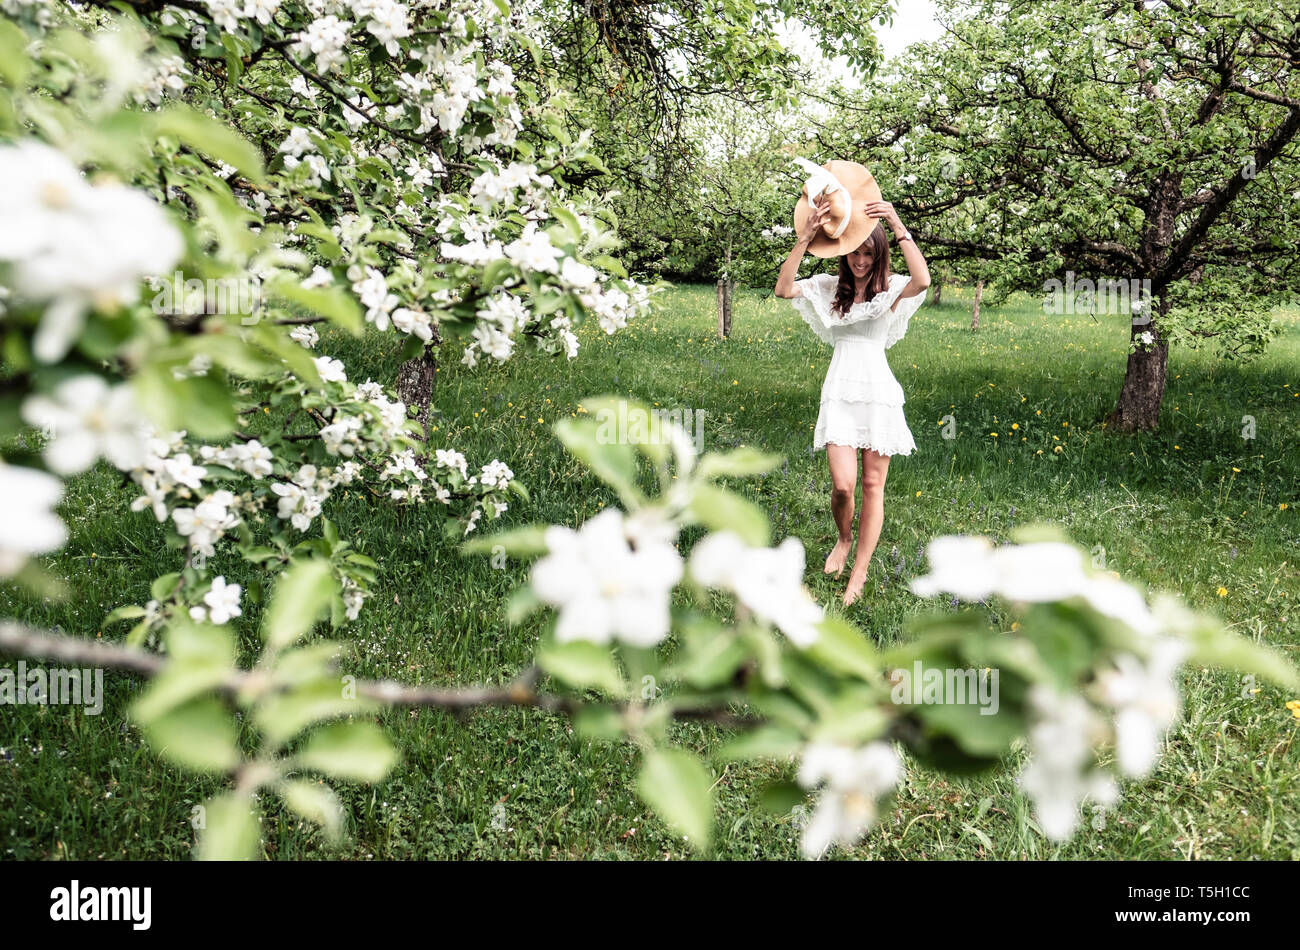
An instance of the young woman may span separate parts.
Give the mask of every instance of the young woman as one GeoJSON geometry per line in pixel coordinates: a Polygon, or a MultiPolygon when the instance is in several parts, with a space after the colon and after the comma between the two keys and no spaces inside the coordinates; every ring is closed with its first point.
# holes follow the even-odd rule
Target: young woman
{"type": "Polygon", "coordinates": [[[825,560],[824,573],[840,576],[851,546],[859,452],[862,460],[862,502],[855,559],[842,603],[849,606],[860,597],[883,522],[883,492],[891,455],[908,455],[916,447],[904,416],[902,389],[890,370],[884,351],[904,336],[910,317],[922,303],[931,280],[925,260],[889,201],[867,201],[853,212],[881,220],[861,245],[840,257],[838,275],[820,274],[801,280],[795,280],[804,254],[827,220],[829,201],[818,199],[780,272],[775,294],[790,299],[819,338],[835,347],[822,389],[820,409],[814,434],[814,450],[825,447],[832,480],[832,513],[839,539],[825,560]],[[900,244],[909,275],[891,274],[886,223],[900,244]]]}

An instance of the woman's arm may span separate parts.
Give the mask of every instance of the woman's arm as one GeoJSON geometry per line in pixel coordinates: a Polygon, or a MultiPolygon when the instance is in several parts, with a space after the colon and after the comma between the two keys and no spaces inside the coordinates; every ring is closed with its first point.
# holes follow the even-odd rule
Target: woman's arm
{"type": "MultiPolygon", "coordinates": [[[[909,276],[909,281],[897,299],[915,296],[927,290],[931,281],[927,263],[913,240],[897,241],[903,253],[909,276]]],[[[866,202],[865,211],[870,216],[883,218],[894,233],[896,240],[906,232],[896,211],[889,201],[866,202]]]]}
{"type": "Polygon", "coordinates": [[[829,209],[829,199],[821,195],[814,205],[794,247],[783,264],[779,274],[774,294],[781,298],[793,298],[801,296],[800,289],[794,284],[803,257],[808,247],[824,223],[829,209]]]}

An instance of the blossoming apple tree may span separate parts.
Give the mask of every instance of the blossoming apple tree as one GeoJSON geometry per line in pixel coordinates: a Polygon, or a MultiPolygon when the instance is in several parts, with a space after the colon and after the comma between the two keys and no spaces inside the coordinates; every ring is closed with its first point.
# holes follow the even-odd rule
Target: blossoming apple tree
{"type": "Polygon", "coordinates": [[[673,742],[673,721],[701,717],[732,729],[717,759],[778,757],[794,770],[768,797],[784,805],[818,796],[802,842],[809,857],[857,840],[911,761],[956,772],[1000,767],[1026,741],[1032,755],[1020,778],[1046,836],[1068,837],[1082,801],[1114,802],[1119,778],[1147,775],[1179,706],[1174,676],[1181,662],[1241,667],[1293,684],[1296,673],[1272,654],[1163,598],[1152,602],[1118,578],[1090,573],[1071,544],[1038,535],[998,549],[981,539],[936,539],[917,595],[1004,601],[1019,622],[998,633],[981,611],[937,614],[884,654],[808,597],[798,540],[773,541],[765,515],[725,481],[762,474],[778,460],[749,448],[698,456],[684,432],[667,424],[620,438],[602,427],[612,401],[592,400],[554,432],[621,500],[576,529],[552,524],[481,536],[510,496],[528,497],[500,458],[475,468],[454,447],[434,445],[414,408],[377,381],[355,382],[318,329],[394,334],[414,360],[434,338],[462,340],[466,362],[509,359],[520,338],[573,358],[576,322],[593,315],[611,332],[639,310],[647,295],[607,255],[614,238],[583,197],[565,194],[563,169],[599,161],[529,108],[499,52],[530,47],[529,23],[495,2],[423,6],[418,23],[399,2],[203,1],[141,4],[136,18],[13,0],[0,23],[0,269],[5,449],[0,569],[10,584],[39,580],[39,558],[65,543],[61,482],[105,461],[135,483],[134,517],[155,518],[176,550],[178,570],[154,580],[148,603],[121,606],[109,619],[135,621],[121,645],[54,636],[0,620],[0,651],[128,669],[151,679],[131,712],[161,755],[186,768],[230,777],[227,790],[207,803],[200,857],[245,857],[259,853],[255,796],[273,791],[294,811],[338,835],[346,818],[331,788],[307,776],[377,783],[399,754],[367,714],[384,705],[531,705],[572,716],[584,733],[639,750],[641,796],[697,847],[708,848],[713,815],[709,766],[673,742]],[[504,688],[422,689],[340,675],[347,640],[314,637],[318,622],[340,632],[361,610],[378,565],[350,548],[325,513],[340,491],[442,511],[450,535],[470,535],[465,556],[499,551],[538,559],[506,611],[511,621],[545,611],[535,667],[504,688]],[[941,668],[999,669],[1002,696],[995,716],[955,703],[898,702],[890,673],[918,662],[941,668]],[[220,549],[275,577],[253,659],[240,647],[245,618],[240,579],[211,574],[207,561],[220,549]]]}

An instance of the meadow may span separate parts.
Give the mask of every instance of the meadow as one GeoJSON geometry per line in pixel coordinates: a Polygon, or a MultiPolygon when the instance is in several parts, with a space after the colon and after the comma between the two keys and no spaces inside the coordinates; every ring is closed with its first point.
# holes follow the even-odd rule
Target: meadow
{"type": "MultiPolygon", "coordinates": [[[[909,616],[949,606],[916,598],[907,583],[924,569],[923,546],[938,533],[981,533],[1003,541],[1016,525],[1052,521],[1112,570],[1220,614],[1239,633],[1275,645],[1299,664],[1297,521],[1300,493],[1300,312],[1278,312],[1283,331],[1265,357],[1246,365],[1221,361],[1208,352],[1173,351],[1160,431],[1126,435],[1101,427],[1119,392],[1128,335],[1125,316],[1049,315],[1026,296],[982,310],[980,330],[970,332],[970,290],[948,287],[941,305],[925,304],[888,358],[907,395],[906,414],[919,450],[890,464],[884,528],[862,601],[847,609],[838,605],[844,582],[822,576],[821,563],[833,539],[825,455],[810,450],[821,382],[830,355],[788,303],[758,291],[738,291],[731,340],[716,338],[712,287],[681,286],[664,291],[658,312],[611,337],[586,324],[576,361],[526,351],[506,364],[467,369],[448,351],[438,374],[433,440],[463,450],[473,466],[502,457],[532,493],[484,531],[531,523],[579,524],[614,498],[564,450],[549,428],[588,395],[630,395],[658,408],[703,411],[705,450],[749,444],[785,456],[785,463],[765,476],[734,482],[770,512],[775,538],[796,535],[807,549],[807,584],[817,598],[879,644],[897,641],[909,616]],[[1241,437],[1246,415],[1256,419],[1256,438],[1241,437]],[[944,439],[945,416],[955,424],[955,438],[944,439]]],[[[402,708],[379,717],[404,757],[387,781],[374,787],[341,786],[350,819],[347,841],[337,845],[272,803],[263,823],[265,857],[281,859],[686,858],[693,855],[635,796],[635,749],[580,740],[565,719],[530,710],[487,710],[464,716],[402,708]]],[[[1182,676],[1185,712],[1154,775],[1127,787],[1117,808],[1090,816],[1072,842],[1055,846],[1040,835],[1013,783],[1019,752],[996,774],[956,780],[910,766],[907,781],[859,846],[836,857],[911,859],[973,858],[1300,859],[1300,748],[1294,745],[1300,717],[1276,688],[1193,668],[1182,676]]],[[[110,672],[105,711],[98,718],[60,707],[13,707],[0,713],[0,856],[7,859],[187,858],[194,842],[190,810],[219,787],[159,760],[124,713],[139,682],[110,672]]],[[[528,665],[546,617],[507,626],[502,605],[528,566],[462,555],[429,514],[352,500],[333,500],[326,512],[356,546],[382,565],[377,594],[343,636],[355,647],[351,673],[428,684],[499,683],[528,665]]],[[[66,547],[43,563],[66,587],[61,598],[5,588],[4,612],[36,626],[114,641],[127,628],[102,624],[112,607],[149,600],[149,580],[178,564],[151,515],[127,511],[135,489],[103,465],[70,483],[62,512],[72,531],[66,547]]],[[[794,817],[764,811],[757,790],[789,765],[719,765],[717,770],[718,826],[712,858],[788,859],[799,855],[794,817]]],[[[360,340],[326,332],[318,349],[344,359],[352,379],[392,380],[393,339],[373,332],[360,340]]],[[[705,756],[720,743],[718,727],[691,722],[676,727],[680,741],[705,756]]],[[[213,568],[247,585],[242,560],[219,553],[213,568]]],[[[256,638],[254,608],[241,628],[250,648],[256,638]]]]}

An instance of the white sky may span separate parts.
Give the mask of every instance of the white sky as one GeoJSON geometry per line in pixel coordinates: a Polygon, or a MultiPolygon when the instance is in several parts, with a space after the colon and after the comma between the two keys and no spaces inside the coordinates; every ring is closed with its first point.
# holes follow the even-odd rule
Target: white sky
{"type": "Polygon", "coordinates": [[[892,26],[876,26],[877,35],[887,59],[895,56],[913,42],[936,40],[943,32],[935,17],[936,12],[932,0],[896,0],[896,9],[892,26]]]}
{"type": "MultiPolygon", "coordinates": [[[[936,10],[932,0],[895,0],[896,11],[891,25],[873,24],[886,61],[900,54],[913,42],[937,40],[942,34],[942,28],[936,19],[936,10]]],[[[805,26],[791,24],[784,38],[784,45],[797,51],[804,57],[822,58],[805,26]]],[[[850,73],[844,61],[838,57],[827,61],[833,73],[845,79],[851,88],[860,84],[850,73]]]]}

